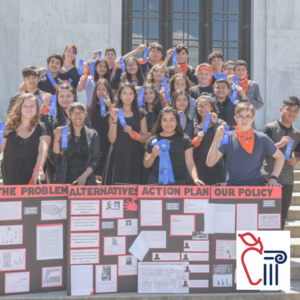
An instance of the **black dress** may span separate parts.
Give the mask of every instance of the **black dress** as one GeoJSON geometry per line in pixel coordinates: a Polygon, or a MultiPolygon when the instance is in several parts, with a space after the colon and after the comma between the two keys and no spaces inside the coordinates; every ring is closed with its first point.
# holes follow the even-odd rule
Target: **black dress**
{"type": "Polygon", "coordinates": [[[151,132],[154,125],[158,117],[159,113],[155,112],[147,112],[146,119],[147,124],[148,132],[151,132]]]}
{"type": "Polygon", "coordinates": [[[81,75],[78,74],[78,70],[75,66],[66,72],[65,70],[61,69],[59,71],[57,75],[59,76],[57,77],[63,81],[67,81],[71,78],[72,80],[71,85],[75,90],[76,91],[77,86],[79,82],[81,75]]]}
{"type": "MultiPolygon", "coordinates": [[[[213,185],[219,183],[225,182],[226,178],[226,173],[222,157],[215,166],[211,167],[206,166],[206,161],[208,153],[213,141],[215,134],[214,127],[212,126],[208,128],[206,135],[205,134],[199,147],[195,148],[193,152],[194,162],[197,169],[199,179],[207,185],[213,185]]],[[[194,136],[195,138],[198,134],[202,129],[198,127],[194,127],[194,136]]]]}
{"type": "MultiPolygon", "coordinates": [[[[141,179],[143,158],[142,153],[142,146],[140,142],[132,139],[131,138],[128,133],[124,132],[123,128],[118,119],[117,128],[117,137],[115,142],[111,144],[108,152],[105,164],[103,175],[103,185],[128,184],[141,184],[141,179]]],[[[125,118],[127,125],[131,126],[133,130],[139,133],[141,129],[140,125],[140,121],[146,116],[146,111],[140,107],[140,117],[132,116],[134,117],[125,118]]]]}
{"type": "Polygon", "coordinates": [[[17,135],[15,130],[11,132],[4,138],[7,138],[6,146],[3,154],[3,158],[1,166],[3,177],[3,185],[27,185],[31,179],[38,155],[39,142],[40,142],[39,138],[42,136],[50,135],[44,123],[38,123],[33,132],[29,137],[25,139],[17,135]]]}

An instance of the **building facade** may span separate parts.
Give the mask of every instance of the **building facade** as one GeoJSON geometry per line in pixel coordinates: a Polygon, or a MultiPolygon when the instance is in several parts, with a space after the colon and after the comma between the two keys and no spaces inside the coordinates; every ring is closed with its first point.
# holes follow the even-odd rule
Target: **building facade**
{"type": "MultiPolygon", "coordinates": [[[[295,0],[95,0],[25,0],[0,0],[0,85],[1,101],[0,121],[4,121],[10,97],[16,93],[22,81],[21,69],[30,64],[39,67],[45,67],[47,56],[53,52],[61,53],[67,43],[75,44],[78,50],[77,59],[87,60],[92,57],[93,51],[111,46],[115,48],[118,56],[127,53],[142,43],[149,45],[153,41],[163,44],[165,52],[183,41],[189,48],[189,63],[194,66],[202,62],[206,62],[209,53],[216,50],[223,51],[225,61],[241,59],[247,60],[250,78],[259,83],[264,104],[263,108],[257,112],[257,129],[279,117],[280,106],[284,97],[293,95],[300,97],[297,68],[300,63],[300,54],[297,54],[297,47],[300,43],[300,20],[298,12],[300,12],[300,2],[295,0]]],[[[80,101],[84,102],[85,93],[78,93],[80,101]]],[[[295,125],[300,128],[300,120],[295,125]]]]}

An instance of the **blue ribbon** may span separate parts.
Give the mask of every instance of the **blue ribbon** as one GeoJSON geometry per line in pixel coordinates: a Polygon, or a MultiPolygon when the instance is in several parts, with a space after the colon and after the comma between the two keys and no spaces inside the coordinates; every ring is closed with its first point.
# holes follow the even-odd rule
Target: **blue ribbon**
{"type": "Polygon", "coordinates": [[[56,84],[58,83],[54,80],[54,79],[50,71],[48,70],[47,69],[46,73],[49,79],[53,86],[56,84]]]}
{"type": "Polygon", "coordinates": [[[102,54],[102,50],[99,50],[99,54],[98,58],[101,58],[102,54]]]}
{"type": "Polygon", "coordinates": [[[62,142],[61,147],[64,148],[68,148],[67,133],[67,127],[63,127],[62,130],[62,142]]]}
{"type": "Polygon", "coordinates": [[[159,87],[159,91],[162,87],[164,87],[166,83],[167,85],[167,82],[168,78],[166,77],[164,77],[159,87]]]}
{"type": "Polygon", "coordinates": [[[287,146],[285,153],[285,158],[287,161],[290,157],[292,151],[291,151],[293,146],[294,140],[291,140],[287,146]]]}
{"type": "Polygon", "coordinates": [[[56,114],[56,95],[52,95],[50,105],[50,114],[51,116],[55,116],[56,114]]]}
{"type": "Polygon", "coordinates": [[[211,117],[212,115],[208,113],[207,113],[204,123],[202,130],[204,133],[207,133],[208,127],[210,123],[211,117]]]}
{"type": "Polygon", "coordinates": [[[122,72],[124,72],[126,68],[125,69],[125,65],[124,60],[122,56],[119,57],[121,66],[122,72]]]}
{"type": "Polygon", "coordinates": [[[223,139],[222,144],[228,144],[228,137],[230,126],[231,125],[226,125],[228,126],[224,126],[225,130],[223,139]]]}
{"type": "Polygon", "coordinates": [[[0,143],[1,145],[3,140],[5,128],[5,122],[0,122],[0,143]]]}
{"type": "Polygon", "coordinates": [[[143,57],[143,62],[146,62],[147,61],[148,53],[148,48],[147,46],[144,50],[143,57]]]}
{"type": "Polygon", "coordinates": [[[90,75],[94,75],[95,69],[95,61],[93,61],[95,60],[91,61],[90,66],[90,75]]]}
{"type": "Polygon", "coordinates": [[[182,110],[179,114],[180,118],[180,120],[182,128],[183,130],[184,126],[183,114],[182,110]]]}
{"type": "Polygon", "coordinates": [[[173,65],[176,65],[177,63],[177,53],[176,49],[173,53],[173,65]]]}
{"type": "Polygon", "coordinates": [[[154,139],[152,142],[153,147],[158,145],[158,143],[157,139],[154,139]]]}
{"type": "Polygon", "coordinates": [[[83,74],[83,60],[79,60],[78,74],[81,75],[83,74]]]}
{"type": "Polygon", "coordinates": [[[144,92],[144,87],[142,87],[139,93],[138,98],[138,105],[141,106],[142,106],[143,102],[144,92]]]}
{"type": "Polygon", "coordinates": [[[118,116],[120,123],[122,126],[123,128],[126,124],[125,117],[124,118],[123,112],[121,108],[119,108],[118,115],[118,116]]]}
{"type": "Polygon", "coordinates": [[[165,90],[165,95],[168,102],[172,101],[171,100],[170,94],[169,87],[167,83],[166,82],[164,86],[165,90]]]}
{"type": "Polygon", "coordinates": [[[160,155],[159,166],[159,184],[168,185],[169,183],[174,185],[175,181],[172,166],[169,153],[170,145],[169,141],[168,141],[164,139],[159,141],[158,145],[160,146],[160,152],[159,157],[160,155]]]}
{"type": "Polygon", "coordinates": [[[106,113],[106,104],[104,102],[105,98],[100,98],[100,108],[101,116],[104,116],[106,113]]]}
{"type": "Polygon", "coordinates": [[[71,84],[73,82],[72,78],[69,78],[67,82],[69,84],[71,84]]]}
{"type": "Polygon", "coordinates": [[[39,106],[40,112],[43,104],[43,103],[42,99],[39,93],[37,96],[39,100],[39,106]]]}
{"type": "Polygon", "coordinates": [[[226,73],[221,72],[218,76],[214,71],[212,71],[213,75],[216,80],[223,79],[227,79],[227,77],[226,73]]]}
{"type": "Polygon", "coordinates": [[[236,87],[240,85],[239,84],[238,75],[235,75],[234,78],[234,85],[235,83],[234,87],[233,94],[232,92],[231,102],[235,102],[236,98],[238,93],[236,87]]]}

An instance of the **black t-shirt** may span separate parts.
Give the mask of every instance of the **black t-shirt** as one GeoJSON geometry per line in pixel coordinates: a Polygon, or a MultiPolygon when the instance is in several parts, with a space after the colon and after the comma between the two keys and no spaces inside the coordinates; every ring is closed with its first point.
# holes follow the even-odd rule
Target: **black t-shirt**
{"type": "Polygon", "coordinates": [[[190,88],[191,96],[193,98],[196,100],[198,99],[203,92],[207,92],[212,98],[213,96],[213,86],[211,85],[209,85],[205,87],[201,87],[198,85],[197,85],[190,88]]]}
{"type": "Polygon", "coordinates": [[[76,90],[78,84],[81,77],[78,72],[78,70],[75,66],[66,72],[65,70],[61,69],[59,71],[57,75],[59,79],[60,79],[63,81],[67,81],[70,79],[72,79],[71,86],[76,90]]]}
{"type": "MultiPolygon", "coordinates": [[[[153,135],[155,136],[150,137],[146,143],[145,147],[145,151],[151,154],[153,146],[152,141],[156,139],[158,142],[163,139],[167,139],[170,143],[170,147],[169,152],[175,181],[178,180],[186,180],[186,173],[185,154],[185,150],[193,147],[194,146],[191,140],[187,135],[182,135],[177,133],[168,137],[164,137],[159,134],[153,135]]],[[[159,174],[159,161],[160,159],[158,155],[155,159],[153,164],[151,168],[150,176],[156,177],[158,180],[159,174]]]]}
{"type": "MultiPolygon", "coordinates": [[[[40,78],[40,82],[38,84],[38,88],[47,93],[52,93],[50,94],[54,95],[56,94],[56,90],[49,79],[47,75],[48,74],[43,74],[40,78]]],[[[57,83],[59,85],[65,82],[62,81],[62,80],[57,77],[54,78],[54,79],[57,83]]]]}
{"type": "MultiPolygon", "coordinates": [[[[198,147],[194,149],[194,153],[199,152],[204,152],[208,153],[213,141],[215,134],[213,126],[212,126],[207,129],[207,133],[205,134],[199,147],[198,147]]],[[[196,126],[195,125],[193,137],[197,137],[198,133],[202,131],[202,130],[203,129],[196,126]]]]}

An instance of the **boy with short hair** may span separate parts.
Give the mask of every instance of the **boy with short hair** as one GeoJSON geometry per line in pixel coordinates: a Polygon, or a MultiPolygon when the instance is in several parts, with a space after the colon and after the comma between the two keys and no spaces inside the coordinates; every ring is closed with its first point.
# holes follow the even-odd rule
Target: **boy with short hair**
{"type": "Polygon", "coordinates": [[[230,60],[228,61],[224,64],[224,71],[226,72],[227,76],[234,75],[234,65],[235,65],[234,61],[230,60]]]}
{"type": "Polygon", "coordinates": [[[213,75],[211,84],[213,85],[216,80],[220,79],[222,79],[215,76],[223,76],[222,78],[226,79],[227,77],[227,76],[224,70],[222,67],[224,63],[223,59],[223,55],[222,52],[218,51],[217,51],[210,53],[208,57],[208,61],[209,61],[211,66],[213,75]]]}
{"type": "Polygon", "coordinates": [[[24,93],[32,93],[35,95],[41,95],[42,101],[43,99],[43,104],[49,106],[51,98],[51,94],[48,94],[38,88],[38,84],[40,81],[40,71],[36,67],[29,65],[22,70],[23,80],[26,87],[25,90],[17,93],[10,99],[9,108],[8,106],[7,114],[10,113],[14,105],[19,97],[24,93]]]}
{"type": "MultiPolygon", "coordinates": [[[[294,180],[294,166],[300,161],[300,131],[291,125],[296,121],[299,113],[300,100],[296,97],[291,96],[285,98],[280,109],[281,118],[264,126],[260,131],[264,133],[272,140],[282,153],[285,154],[288,143],[292,140],[294,140],[290,153],[295,155],[284,161],[284,165],[279,177],[278,176],[278,181],[282,186],[282,203],[281,226],[283,230],[285,222],[287,218],[288,212],[292,197],[294,180]]],[[[266,154],[264,160],[262,169],[261,169],[264,182],[268,181],[271,175],[274,164],[275,163],[274,158],[266,154]]]]}
{"type": "MultiPolygon", "coordinates": [[[[251,104],[253,105],[256,110],[260,109],[264,104],[263,103],[259,88],[259,84],[254,81],[250,80],[247,79],[248,76],[247,71],[247,64],[244,60],[239,60],[235,62],[234,70],[234,74],[238,76],[239,83],[239,87],[236,87],[238,94],[236,98],[239,102],[242,101],[246,101],[251,104]]],[[[230,85],[231,88],[228,96],[231,98],[234,89],[234,85],[232,82],[230,85]]],[[[231,74],[231,78],[233,79],[233,77],[231,74]]]]}
{"type": "Polygon", "coordinates": [[[190,88],[191,93],[191,97],[197,100],[203,92],[207,92],[212,98],[213,96],[213,88],[211,84],[210,84],[212,76],[212,70],[209,64],[205,63],[203,63],[198,66],[197,67],[195,71],[195,76],[197,77],[198,81],[198,85],[196,85],[190,88]]]}
{"type": "Polygon", "coordinates": [[[228,124],[226,125],[230,125],[230,130],[234,130],[233,126],[236,126],[236,122],[234,118],[234,112],[236,107],[238,103],[237,101],[231,103],[231,99],[227,96],[230,90],[228,81],[225,79],[220,79],[214,82],[213,91],[215,96],[213,99],[215,103],[216,111],[217,115],[218,113],[218,118],[222,119],[223,120],[228,124]]]}
{"type": "MultiPolygon", "coordinates": [[[[105,49],[105,53],[103,58],[106,60],[109,66],[110,76],[111,79],[114,73],[117,68],[116,64],[115,62],[117,57],[116,56],[116,51],[113,47],[109,47],[105,49]]],[[[92,60],[96,60],[99,56],[99,54],[100,50],[95,50],[92,57],[92,60]]]]}
{"type": "Polygon", "coordinates": [[[268,136],[263,133],[256,131],[251,127],[255,119],[255,111],[254,106],[246,102],[238,104],[235,110],[235,120],[237,124],[234,131],[229,131],[228,136],[228,143],[223,143],[225,129],[226,123],[218,127],[212,144],[207,157],[206,163],[208,167],[213,167],[221,158],[225,153],[227,157],[227,173],[226,186],[264,186],[261,171],[265,152],[266,153],[275,159],[274,166],[266,186],[281,186],[277,181],[284,163],[284,157],[280,150],[276,147],[274,143],[268,136]]]}
{"type": "Polygon", "coordinates": [[[195,68],[189,65],[188,66],[187,59],[189,55],[189,54],[187,46],[184,44],[179,44],[173,50],[172,48],[167,51],[167,53],[166,57],[164,61],[164,64],[167,68],[169,72],[169,78],[170,78],[177,73],[182,73],[186,75],[189,81],[190,87],[194,86],[194,85],[198,84],[198,81],[195,75],[195,68]],[[177,64],[172,66],[167,66],[169,60],[173,55],[174,50],[175,51],[177,52],[177,64]]]}

